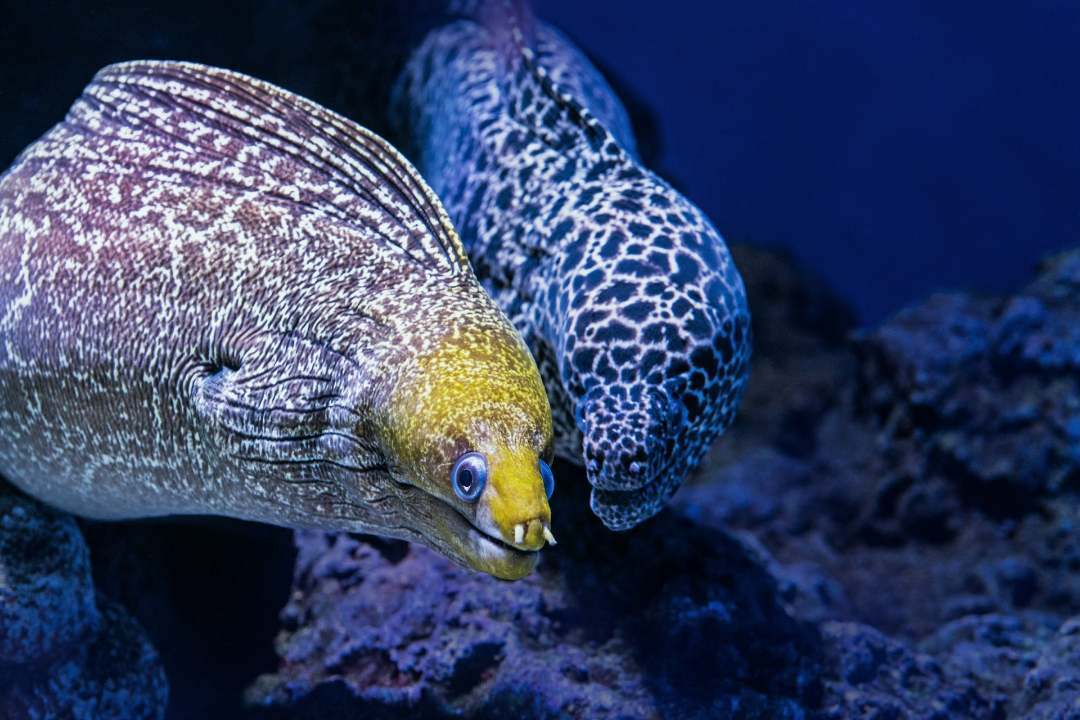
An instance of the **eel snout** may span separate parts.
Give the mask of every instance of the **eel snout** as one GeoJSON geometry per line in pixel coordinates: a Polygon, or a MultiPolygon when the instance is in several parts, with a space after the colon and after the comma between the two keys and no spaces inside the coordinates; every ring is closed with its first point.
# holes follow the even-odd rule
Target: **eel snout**
{"type": "Polygon", "coordinates": [[[539,518],[524,522],[514,524],[513,539],[513,544],[524,549],[535,550],[542,548],[545,543],[553,545],[557,544],[548,524],[539,518]]]}
{"type": "Polygon", "coordinates": [[[671,428],[670,403],[666,403],[654,392],[646,393],[643,401],[601,393],[592,393],[581,405],[578,418],[583,437],[583,450],[588,480],[593,487],[607,491],[636,491],[648,485],[661,470],[666,458],[666,447],[671,428]]]}

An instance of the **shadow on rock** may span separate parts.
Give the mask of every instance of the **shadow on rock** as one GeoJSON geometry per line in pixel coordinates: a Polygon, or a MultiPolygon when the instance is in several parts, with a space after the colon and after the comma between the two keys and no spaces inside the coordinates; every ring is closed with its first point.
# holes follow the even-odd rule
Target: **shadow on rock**
{"type": "Polygon", "coordinates": [[[799,717],[819,701],[818,639],[811,627],[793,619],[779,601],[776,584],[753,547],[728,534],[668,511],[630,533],[612,534],[588,513],[583,477],[560,467],[561,493],[554,509],[560,545],[546,550],[539,572],[521,582],[507,583],[462,569],[418,546],[359,537],[301,533],[293,597],[282,614],[286,626],[277,647],[283,663],[277,673],[263,677],[249,690],[248,699],[272,717],[430,717],[526,718],[799,717]]]}

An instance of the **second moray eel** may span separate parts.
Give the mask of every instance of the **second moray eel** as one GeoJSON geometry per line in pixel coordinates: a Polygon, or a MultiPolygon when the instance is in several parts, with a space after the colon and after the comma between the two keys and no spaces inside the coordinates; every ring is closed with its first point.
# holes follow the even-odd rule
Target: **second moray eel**
{"type": "Polygon", "coordinates": [[[391,104],[396,131],[456,223],[478,275],[524,336],[542,370],[554,413],[558,454],[585,466],[592,489],[591,508],[610,528],[626,529],[658,512],[734,417],[748,376],[751,347],[750,316],[743,283],[723,240],[707,217],[682,195],[639,163],[626,111],[602,76],[561,32],[535,19],[521,0],[459,0],[443,3],[442,24],[427,33],[408,57],[391,104]]]}
{"type": "Polygon", "coordinates": [[[530,573],[545,542],[553,540],[550,514],[552,430],[550,407],[537,369],[521,338],[479,285],[439,201],[399,153],[371,132],[298,96],[237,73],[182,63],[136,62],[103,69],[61,123],[26,150],[0,180],[0,475],[39,499],[81,516],[109,519],[188,513],[224,515],[295,527],[368,532],[423,542],[465,565],[511,580],[530,573]]]}

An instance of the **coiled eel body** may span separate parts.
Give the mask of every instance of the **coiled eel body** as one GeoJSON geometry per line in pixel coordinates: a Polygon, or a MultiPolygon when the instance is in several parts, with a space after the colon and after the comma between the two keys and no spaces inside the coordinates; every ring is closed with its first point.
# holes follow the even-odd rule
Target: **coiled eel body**
{"type": "Polygon", "coordinates": [[[409,58],[393,93],[391,118],[419,169],[441,198],[460,231],[478,276],[522,333],[538,361],[554,411],[558,454],[585,466],[592,489],[591,508],[610,528],[627,529],[658,511],[733,418],[747,378],[751,348],[750,318],[742,280],[719,233],[698,208],[639,163],[626,111],[600,74],[561,33],[531,17],[524,3],[482,0],[454,3],[460,18],[430,31],[409,58]]]}
{"type": "Polygon", "coordinates": [[[522,339],[478,284],[446,212],[413,168],[381,138],[309,101],[244,75],[190,64],[137,62],[102,70],[62,122],[24,152],[0,181],[0,474],[30,494],[77,515],[106,519],[192,513],[225,515],[295,527],[368,532],[423,542],[464,564],[508,579],[527,575],[551,530],[543,456],[551,451],[551,416],[541,379],[522,339]]]}

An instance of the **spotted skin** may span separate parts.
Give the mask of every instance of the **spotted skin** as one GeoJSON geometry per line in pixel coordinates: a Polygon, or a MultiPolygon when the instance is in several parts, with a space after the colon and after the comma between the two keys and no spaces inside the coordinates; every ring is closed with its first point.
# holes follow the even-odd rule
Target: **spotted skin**
{"type": "Polygon", "coordinates": [[[410,58],[393,94],[392,118],[423,175],[439,195],[458,228],[480,280],[524,336],[539,364],[554,412],[558,454],[587,468],[593,511],[612,529],[627,529],[658,512],[734,417],[747,377],[751,350],[750,319],[742,280],[721,237],[700,210],[639,162],[626,112],[605,81],[576,48],[553,28],[533,20],[521,4],[486,2],[479,11],[430,32],[410,58]]]}
{"type": "Polygon", "coordinates": [[[235,73],[190,64],[141,62],[109,67],[99,73],[63,121],[22,154],[0,181],[0,473],[27,492],[70,512],[105,519],[191,513],[218,514],[294,527],[369,532],[423,542],[465,565],[506,578],[519,578],[533,568],[551,517],[537,460],[551,445],[551,413],[538,371],[521,338],[475,280],[455,230],[435,196],[401,155],[372,133],[289,92],[235,73]],[[482,452],[493,467],[480,501],[469,504],[455,496],[449,479],[452,461],[466,451],[482,452]]]}

